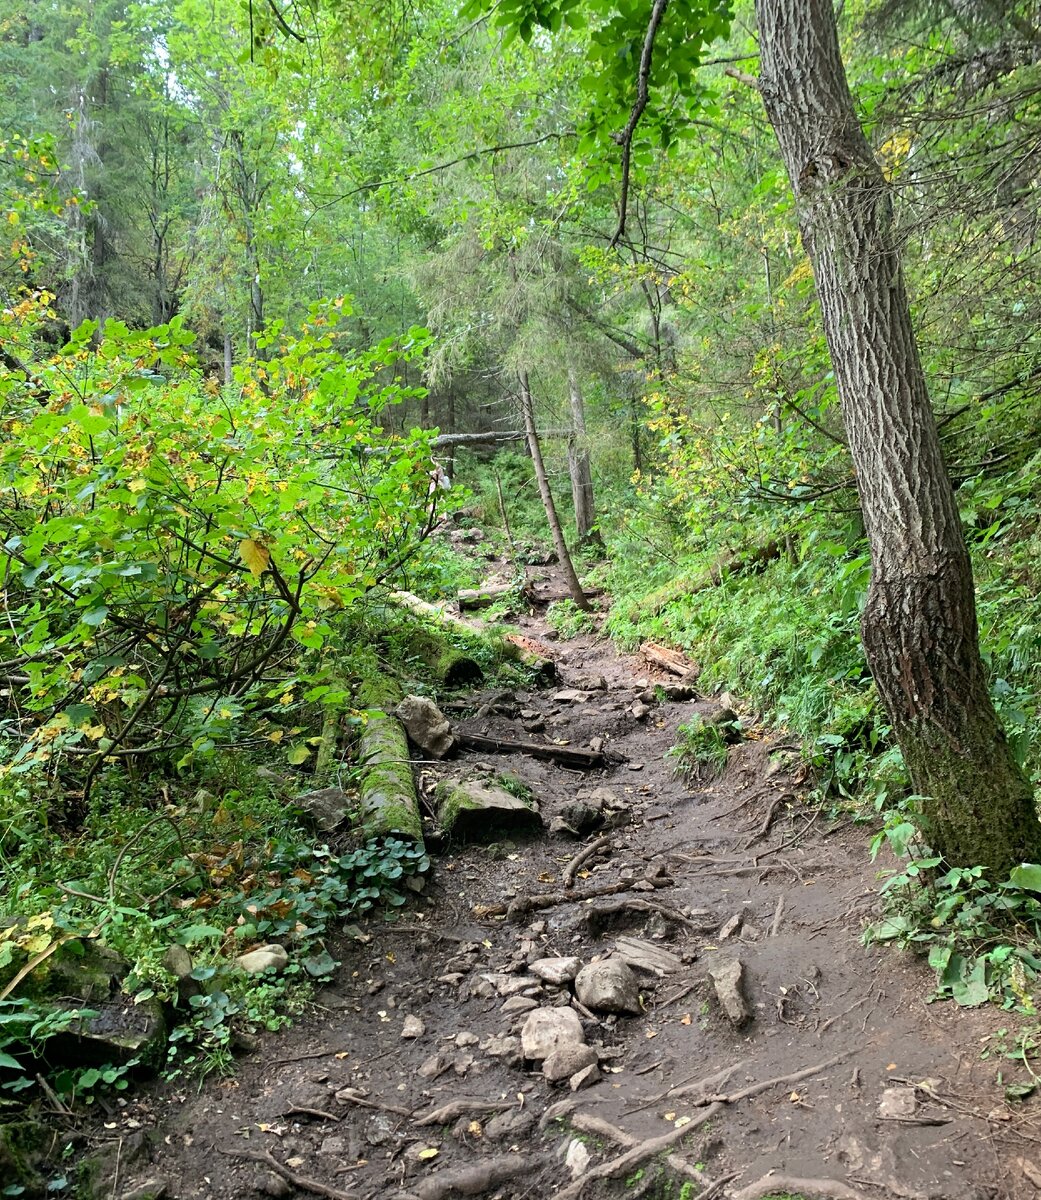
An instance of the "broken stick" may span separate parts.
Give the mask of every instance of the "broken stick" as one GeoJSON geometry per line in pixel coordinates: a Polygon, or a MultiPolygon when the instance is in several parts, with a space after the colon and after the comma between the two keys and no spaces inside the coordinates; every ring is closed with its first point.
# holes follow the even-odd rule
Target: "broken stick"
{"type": "Polygon", "coordinates": [[[265,1165],[283,1178],[296,1189],[325,1197],[329,1200],[359,1200],[358,1194],[353,1192],[345,1192],[304,1176],[298,1175],[283,1164],[267,1151],[252,1151],[215,1147],[221,1153],[227,1156],[256,1162],[265,1165]]]}

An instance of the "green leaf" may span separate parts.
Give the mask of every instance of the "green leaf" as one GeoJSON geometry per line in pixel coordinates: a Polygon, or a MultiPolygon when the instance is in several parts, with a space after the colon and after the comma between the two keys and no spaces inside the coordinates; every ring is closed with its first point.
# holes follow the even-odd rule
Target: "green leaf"
{"type": "Polygon", "coordinates": [[[1012,886],[1041,893],[1041,864],[1025,863],[1014,868],[1010,874],[1009,882],[1012,886]]]}
{"type": "Polygon", "coordinates": [[[21,1063],[9,1054],[0,1051],[0,1068],[19,1070],[23,1070],[21,1063]]]}
{"type": "Polygon", "coordinates": [[[286,757],[288,762],[294,766],[303,764],[311,755],[311,750],[305,745],[295,745],[289,749],[286,757]]]}

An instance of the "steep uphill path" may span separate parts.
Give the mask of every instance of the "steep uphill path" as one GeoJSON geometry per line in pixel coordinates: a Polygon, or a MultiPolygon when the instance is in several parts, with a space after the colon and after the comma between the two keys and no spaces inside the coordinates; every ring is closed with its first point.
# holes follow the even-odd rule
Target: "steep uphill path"
{"type": "MultiPolygon", "coordinates": [[[[599,809],[606,824],[580,841],[564,830],[488,845],[450,846],[437,856],[431,885],[397,924],[371,921],[362,937],[338,948],[344,965],[309,1017],[242,1059],[234,1079],[209,1081],[199,1094],[165,1086],[136,1097],[107,1126],[109,1162],[119,1166],[104,1195],[217,1200],[258,1196],[446,1199],[466,1195],[532,1200],[648,1196],[663,1198],[833,1197],[837,1200],[1016,1200],[1041,1194],[1041,1102],[1007,1106],[995,1064],[979,1057],[1001,1014],[927,1005],[931,977],[921,965],[896,951],[862,947],[858,934],[878,888],[862,829],[828,825],[805,800],[799,757],[780,737],[750,726],[718,780],[686,780],[666,754],[693,713],[717,718],[720,702],[697,697],[658,703],[652,688],[666,679],[592,635],[553,645],[560,680],[542,691],[480,694],[452,716],[469,733],[604,748],[625,758],[609,769],[578,772],[522,755],[464,754],[463,761],[511,773],[532,789],[546,818],[577,822],[599,809]],[[575,957],[586,965],[600,955],[636,961],[642,1012],[607,1016],[573,999],[574,984],[546,982],[529,969],[538,959],[575,957]],[[549,1082],[518,1039],[533,1010],[545,1006],[595,1049],[599,1066],[580,1074],[589,1052],[574,1051],[581,1088],[549,1082]]],[[[459,762],[419,767],[427,790],[459,762]]],[[[525,634],[550,637],[541,617],[524,618],[525,634]]],[[[572,973],[573,963],[537,971],[572,973]]]]}

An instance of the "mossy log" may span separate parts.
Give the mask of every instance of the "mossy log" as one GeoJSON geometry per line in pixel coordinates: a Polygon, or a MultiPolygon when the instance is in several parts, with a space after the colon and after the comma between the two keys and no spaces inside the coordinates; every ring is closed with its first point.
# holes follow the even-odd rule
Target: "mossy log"
{"type": "Polygon", "coordinates": [[[473,589],[460,589],[457,594],[457,603],[461,612],[470,609],[479,609],[489,607],[516,592],[516,588],[509,584],[495,584],[473,589]]]}
{"type": "Polygon", "coordinates": [[[359,688],[356,699],[359,707],[368,711],[369,715],[359,738],[358,755],[361,766],[360,799],[360,824],[367,835],[373,837],[396,835],[423,844],[422,826],[405,729],[393,712],[402,695],[394,685],[384,681],[368,681],[359,688]]]}
{"type": "Polygon", "coordinates": [[[442,608],[428,603],[408,592],[394,592],[390,598],[397,604],[424,618],[425,624],[417,623],[406,639],[408,650],[417,657],[429,668],[436,679],[446,687],[453,688],[479,683],[484,679],[484,671],[476,659],[453,643],[450,639],[449,634],[463,635],[472,640],[479,640],[481,635],[467,624],[442,608]],[[436,626],[444,627],[443,635],[436,626]]]}

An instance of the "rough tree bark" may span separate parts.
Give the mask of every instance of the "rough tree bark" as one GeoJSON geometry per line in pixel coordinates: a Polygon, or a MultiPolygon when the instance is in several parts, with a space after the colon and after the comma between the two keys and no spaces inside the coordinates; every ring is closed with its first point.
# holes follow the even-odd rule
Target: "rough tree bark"
{"type": "Polygon", "coordinates": [[[569,401],[572,423],[572,430],[568,440],[568,461],[577,534],[577,544],[581,546],[602,542],[596,526],[595,504],[582,392],[577,371],[570,363],[567,372],[569,401]]]}
{"type": "Polygon", "coordinates": [[[998,878],[1022,860],[1041,861],[1041,832],[1031,786],[1014,761],[991,701],[980,653],[971,567],[928,396],[894,237],[891,194],[856,116],[841,57],[832,0],[755,0],[760,30],[760,86],[795,195],[803,243],[813,267],[871,550],[872,578],[861,630],[868,661],[923,806],[929,841],[954,866],[984,865],[998,878]]]}
{"type": "Polygon", "coordinates": [[[518,375],[522,418],[542,502],[558,559],[569,592],[579,609],[588,610],[590,605],[579,581],[565,541],[546,471],[534,417],[534,408],[527,371],[520,371],[518,375]]]}

